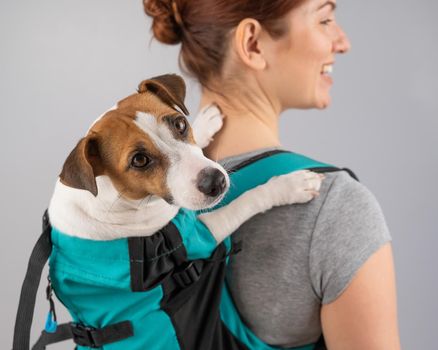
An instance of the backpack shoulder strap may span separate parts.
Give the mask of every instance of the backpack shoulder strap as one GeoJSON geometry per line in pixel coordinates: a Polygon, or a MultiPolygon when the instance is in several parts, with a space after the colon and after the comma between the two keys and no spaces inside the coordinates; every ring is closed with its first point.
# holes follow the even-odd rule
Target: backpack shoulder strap
{"type": "Polygon", "coordinates": [[[350,170],[346,168],[339,168],[333,165],[315,160],[300,154],[288,151],[280,150],[273,150],[257,155],[247,160],[228,170],[230,176],[231,186],[228,193],[219,205],[220,207],[228,204],[243,193],[257,186],[267,182],[272,177],[282,175],[299,170],[308,169],[318,173],[327,172],[331,172],[345,170],[354,178],[358,180],[354,173],[350,170]]]}
{"type": "Polygon", "coordinates": [[[42,271],[52,251],[52,244],[50,238],[51,227],[49,222],[48,215],[46,210],[43,217],[43,231],[32,251],[29,261],[25,278],[22,286],[17,314],[15,323],[13,345],[13,350],[29,349],[30,334],[35,304],[36,295],[40,281],[42,271]]]}

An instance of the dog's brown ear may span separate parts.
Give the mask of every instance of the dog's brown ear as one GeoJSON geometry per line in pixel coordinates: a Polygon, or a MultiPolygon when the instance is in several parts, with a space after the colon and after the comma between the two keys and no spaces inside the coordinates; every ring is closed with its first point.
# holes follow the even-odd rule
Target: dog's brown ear
{"type": "Polygon", "coordinates": [[[60,177],[61,182],[66,185],[73,188],[87,190],[91,192],[96,197],[98,192],[96,181],[95,179],[97,175],[97,163],[99,157],[97,139],[91,136],[88,136],[81,139],[65,161],[60,177]]]}
{"type": "Polygon", "coordinates": [[[139,85],[137,92],[142,93],[148,91],[158,96],[162,101],[166,103],[174,109],[174,105],[178,106],[182,110],[184,114],[188,115],[189,113],[187,109],[184,104],[184,102],[186,91],[186,87],[183,79],[179,76],[175,74],[166,74],[142,81],[139,85]]]}

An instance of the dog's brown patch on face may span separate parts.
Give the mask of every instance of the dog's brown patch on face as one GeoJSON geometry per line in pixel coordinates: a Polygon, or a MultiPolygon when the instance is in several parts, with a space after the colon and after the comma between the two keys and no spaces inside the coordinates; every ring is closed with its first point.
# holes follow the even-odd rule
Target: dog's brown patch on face
{"type": "Polygon", "coordinates": [[[194,144],[195,142],[191,128],[187,121],[187,131],[185,136],[178,135],[177,131],[172,128],[172,121],[183,115],[165,104],[157,97],[148,93],[130,95],[118,103],[117,108],[106,113],[92,128],[90,132],[98,141],[102,173],[110,177],[117,190],[125,197],[132,199],[141,199],[151,193],[169,201],[172,197],[166,182],[167,172],[170,162],[166,155],[160,151],[146,132],[142,130],[134,123],[137,112],[143,112],[155,117],[158,123],[164,123],[168,126],[175,138],[188,143],[194,144]],[[151,160],[150,165],[140,169],[131,166],[132,159],[136,153],[143,153],[151,160]]]}
{"type": "MultiPolygon", "coordinates": [[[[165,123],[171,127],[170,119],[174,119],[180,117],[185,117],[179,112],[162,102],[158,97],[151,93],[143,93],[141,94],[133,94],[118,102],[118,109],[121,113],[133,116],[134,119],[137,111],[147,113],[156,117],[158,123],[165,123]]],[[[186,118],[188,131],[184,138],[169,127],[175,138],[191,144],[196,144],[191,126],[186,118]]]]}
{"type": "Polygon", "coordinates": [[[108,113],[92,130],[97,136],[99,144],[99,151],[103,170],[103,174],[109,176],[116,188],[122,196],[132,199],[140,199],[150,194],[154,194],[164,198],[169,198],[170,194],[166,184],[166,170],[169,165],[169,161],[165,155],[161,153],[147,135],[138,128],[133,122],[133,118],[119,113],[115,110],[108,113]],[[139,169],[132,166],[132,160],[136,153],[144,154],[150,160],[150,164],[143,168],[139,169]]]}
{"type": "Polygon", "coordinates": [[[149,79],[143,80],[139,85],[137,91],[141,94],[147,92],[152,93],[160,98],[164,102],[170,106],[176,105],[182,110],[184,114],[189,114],[187,109],[184,104],[186,89],[184,81],[181,77],[175,74],[168,74],[164,75],[158,76],[149,79]]]}

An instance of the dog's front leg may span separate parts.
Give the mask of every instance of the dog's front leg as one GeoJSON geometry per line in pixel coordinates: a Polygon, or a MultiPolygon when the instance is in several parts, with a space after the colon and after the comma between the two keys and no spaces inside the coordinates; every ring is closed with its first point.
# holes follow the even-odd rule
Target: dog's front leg
{"type": "Polygon", "coordinates": [[[213,136],[222,128],[223,122],[223,116],[219,108],[214,104],[210,104],[202,109],[195,118],[192,124],[192,128],[195,140],[197,144],[200,148],[205,148],[213,140],[213,136]]]}
{"type": "Polygon", "coordinates": [[[210,231],[219,243],[233,232],[244,222],[256,214],[264,212],[275,206],[298,203],[304,203],[309,201],[319,195],[319,191],[324,175],[315,173],[308,170],[300,170],[284,175],[271,178],[267,183],[256,187],[246,192],[227,205],[208,213],[201,214],[197,217],[208,227],[210,231]]]}

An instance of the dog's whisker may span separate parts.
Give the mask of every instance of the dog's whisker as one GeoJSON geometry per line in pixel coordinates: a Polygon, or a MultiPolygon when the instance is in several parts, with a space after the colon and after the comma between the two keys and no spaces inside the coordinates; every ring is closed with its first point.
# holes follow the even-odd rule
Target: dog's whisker
{"type": "Polygon", "coordinates": [[[107,219],[112,209],[115,204],[122,196],[122,193],[125,191],[120,191],[122,192],[118,192],[118,194],[116,198],[112,203],[106,213],[105,219],[107,219]]]}
{"type": "Polygon", "coordinates": [[[149,202],[152,196],[153,195],[147,195],[149,196],[145,196],[140,202],[136,209],[136,210],[140,210],[139,209],[146,198],[148,198],[148,200],[146,204],[146,206],[149,202]]]}
{"type": "Polygon", "coordinates": [[[150,195],[148,200],[146,204],[146,206],[147,206],[152,198],[152,195],[150,195]]]}
{"type": "Polygon", "coordinates": [[[231,181],[230,181],[229,190],[232,189],[233,189],[237,186],[231,181]]]}
{"type": "Polygon", "coordinates": [[[228,168],[227,170],[229,164],[233,162],[230,160],[226,161],[223,161],[222,167],[228,172],[228,168]]]}

